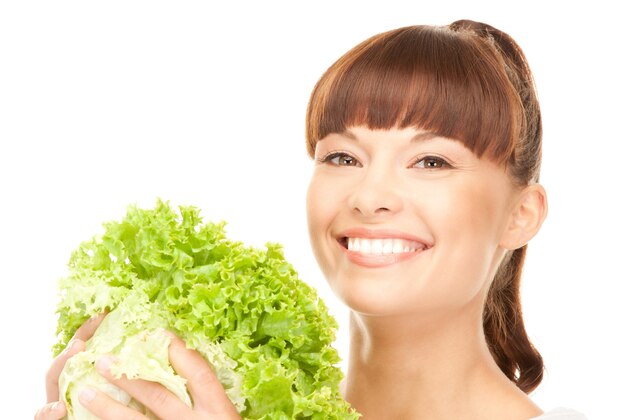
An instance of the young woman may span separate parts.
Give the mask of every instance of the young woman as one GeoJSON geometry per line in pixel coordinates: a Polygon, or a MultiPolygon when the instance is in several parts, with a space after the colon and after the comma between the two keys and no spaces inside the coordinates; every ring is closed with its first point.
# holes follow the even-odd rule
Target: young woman
{"type": "MultiPolygon", "coordinates": [[[[545,414],[527,395],[542,381],[543,361],[527,337],[522,319],[519,288],[527,242],[538,232],[547,213],[546,192],[538,183],[541,154],[541,118],[531,73],[521,49],[508,35],[490,26],[470,21],[459,21],[445,27],[418,26],[402,28],[374,36],[348,52],[329,68],[313,90],[307,115],[307,147],[316,164],[308,192],[308,222],[313,251],[333,290],[351,310],[351,345],[349,366],[343,390],[346,399],[367,419],[550,419],[583,419],[581,415],[564,409],[545,414]]],[[[239,417],[203,359],[175,339],[169,355],[176,370],[189,379],[189,390],[196,404],[192,411],[161,387],[148,382],[111,379],[105,359],[96,366],[102,374],[140,400],[163,418],[235,418],[239,417]]],[[[54,361],[48,376],[48,404],[38,412],[36,419],[59,419],[65,414],[56,386],[58,374],[67,359],[80,350],[97,325],[97,321],[82,326],[72,347],[54,361]]],[[[86,390],[82,396],[83,405],[103,419],[145,418],[96,391],[86,390]]]]}

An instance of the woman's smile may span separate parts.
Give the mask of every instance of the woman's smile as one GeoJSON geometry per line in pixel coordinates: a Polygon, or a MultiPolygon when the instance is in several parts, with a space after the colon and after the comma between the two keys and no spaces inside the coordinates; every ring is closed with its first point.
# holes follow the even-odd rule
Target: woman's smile
{"type": "Polygon", "coordinates": [[[348,260],[356,264],[367,267],[383,267],[407,260],[432,247],[431,243],[403,232],[395,230],[375,230],[364,228],[354,228],[342,232],[337,238],[337,242],[348,260]]]}

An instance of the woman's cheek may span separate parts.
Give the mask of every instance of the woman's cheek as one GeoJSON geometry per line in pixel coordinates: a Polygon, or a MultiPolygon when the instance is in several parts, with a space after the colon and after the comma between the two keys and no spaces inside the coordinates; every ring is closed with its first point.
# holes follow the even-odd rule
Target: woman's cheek
{"type": "Polygon", "coordinates": [[[457,203],[459,222],[456,226],[456,230],[450,234],[457,238],[458,246],[454,253],[457,266],[464,267],[469,279],[474,279],[475,284],[468,284],[467,291],[471,294],[477,293],[491,282],[495,260],[497,252],[500,234],[503,224],[508,220],[505,203],[502,199],[503,186],[489,182],[478,183],[457,192],[459,199],[457,203]]]}
{"type": "Polygon", "coordinates": [[[332,205],[334,198],[332,188],[332,184],[326,182],[323,176],[314,173],[307,192],[307,216],[310,240],[314,254],[323,272],[325,272],[329,263],[329,259],[328,250],[324,250],[324,243],[326,238],[329,233],[330,224],[333,218],[332,205]]]}

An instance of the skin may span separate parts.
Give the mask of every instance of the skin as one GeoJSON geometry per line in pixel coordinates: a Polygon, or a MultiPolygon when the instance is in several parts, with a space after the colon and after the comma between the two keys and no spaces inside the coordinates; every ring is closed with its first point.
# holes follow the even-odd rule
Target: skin
{"type": "Polygon", "coordinates": [[[477,157],[460,142],[415,129],[371,130],[365,127],[351,127],[343,133],[333,133],[318,142],[315,153],[316,165],[308,191],[307,203],[309,231],[315,256],[332,289],[351,309],[351,351],[344,391],[346,398],[365,418],[380,419],[410,418],[415,419],[528,419],[542,413],[528,397],[503,375],[490,355],[482,330],[482,311],[489,286],[506,252],[524,245],[537,232],[546,214],[546,193],[540,185],[517,188],[503,168],[494,163],[477,157]],[[346,250],[345,236],[409,237],[422,243],[423,249],[398,258],[383,258],[346,250]]]}
{"type": "MultiPolygon", "coordinates": [[[[117,379],[110,374],[110,366],[116,361],[112,358],[106,356],[96,361],[96,369],[102,376],[140,401],[161,419],[216,419],[223,420],[240,419],[239,414],[226,395],[222,386],[203,357],[195,351],[187,348],[184,342],[170,332],[171,340],[169,351],[170,361],[176,372],[188,381],[186,385],[194,403],[192,410],[160,384],[142,380],[129,380],[123,376],[117,379]]],[[[54,360],[46,377],[46,386],[48,403],[37,411],[34,420],[55,420],[63,418],[67,414],[64,404],[59,401],[58,388],[58,378],[67,360],[85,348],[85,341],[91,337],[104,317],[102,315],[88,321],[80,327],[65,351],[54,360]]],[[[79,398],[82,405],[103,420],[125,419],[130,420],[148,419],[145,416],[121,404],[95,389],[87,388],[81,391],[79,398]]]]}
{"type": "Polygon", "coordinates": [[[85,341],[89,339],[94,333],[96,329],[100,324],[105,315],[102,315],[92,318],[87,321],[78,329],[65,350],[54,359],[46,375],[46,384],[47,404],[39,409],[35,415],[35,420],[54,420],[63,418],[67,414],[66,409],[63,403],[59,401],[59,396],[58,379],[63,368],[68,359],[85,348],[85,341]]]}
{"type": "MultiPolygon", "coordinates": [[[[370,130],[364,127],[352,127],[344,133],[334,133],[321,140],[316,146],[316,164],[307,195],[307,210],[311,243],[316,257],[333,290],[351,309],[351,345],[349,367],[343,387],[344,397],[367,419],[528,419],[543,413],[530,399],[502,374],[489,353],[482,330],[482,310],[487,290],[505,253],[525,245],[538,231],[547,213],[545,190],[537,184],[522,188],[515,186],[503,168],[487,160],[480,159],[456,140],[441,138],[417,129],[370,130]],[[396,258],[346,252],[343,240],[345,233],[368,236],[406,236],[421,244],[418,251],[396,258]]],[[[159,385],[141,380],[113,379],[107,367],[116,361],[103,357],[95,366],[103,376],[148,406],[159,418],[222,419],[240,418],[207,364],[197,352],[187,349],[179,338],[172,336],[169,359],[177,372],[186,379],[195,406],[193,411],[159,385]]],[[[35,420],[61,419],[66,409],[58,400],[58,376],[68,358],[82,350],[102,318],[83,324],[69,348],[54,361],[47,376],[48,404],[37,412],[35,420]]],[[[146,419],[95,390],[84,390],[81,403],[102,419],[146,419]]]]}

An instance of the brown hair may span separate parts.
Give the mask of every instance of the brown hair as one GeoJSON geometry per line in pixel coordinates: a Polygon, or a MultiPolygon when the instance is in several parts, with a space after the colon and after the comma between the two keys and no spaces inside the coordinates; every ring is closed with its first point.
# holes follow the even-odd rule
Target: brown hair
{"type": "MultiPolygon", "coordinates": [[[[339,133],[351,126],[363,125],[373,129],[382,129],[414,127],[432,131],[438,135],[460,141],[478,156],[487,158],[504,165],[512,180],[522,186],[538,181],[541,158],[541,117],[532,76],[523,52],[510,36],[486,24],[463,20],[444,27],[422,26],[405,27],[379,34],[361,43],[345,54],[326,71],[313,90],[307,111],[306,136],[308,153],[313,156],[316,143],[331,133],[339,133]]],[[[530,393],[542,381],[543,363],[541,356],[528,339],[523,323],[520,296],[520,280],[526,250],[525,246],[507,254],[501,264],[488,293],[483,314],[484,333],[491,352],[500,369],[525,392],[530,393]]]]}

